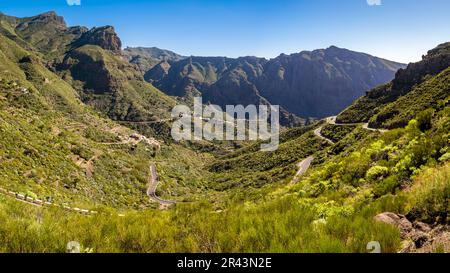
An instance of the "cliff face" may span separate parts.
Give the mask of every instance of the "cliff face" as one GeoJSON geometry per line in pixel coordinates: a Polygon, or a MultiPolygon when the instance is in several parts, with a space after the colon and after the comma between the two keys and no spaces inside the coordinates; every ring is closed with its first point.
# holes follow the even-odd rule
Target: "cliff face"
{"type": "Polygon", "coordinates": [[[0,30],[8,36],[15,36],[34,46],[38,50],[44,53],[49,57],[57,57],[58,54],[62,54],[71,49],[85,45],[97,45],[106,50],[117,51],[121,50],[122,44],[120,39],[112,26],[107,26],[89,29],[81,26],[69,27],[67,26],[63,17],[59,16],[54,12],[48,12],[36,16],[24,18],[17,18],[0,14],[0,30]]]}
{"type": "Polygon", "coordinates": [[[424,76],[429,75],[436,75],[449,66],[450,62],[450,42],[439,45],[438,47],[437,47],[429,51],[426,56],[423,56],[423,60],[419,62],[410,64],[408,66],[406,69],[400,69],[396,75],[395,79],[393,81],[393,90],[397,91],[399,94],[403,94],[409,90],[415,85],[422,82],[424,76]]]}

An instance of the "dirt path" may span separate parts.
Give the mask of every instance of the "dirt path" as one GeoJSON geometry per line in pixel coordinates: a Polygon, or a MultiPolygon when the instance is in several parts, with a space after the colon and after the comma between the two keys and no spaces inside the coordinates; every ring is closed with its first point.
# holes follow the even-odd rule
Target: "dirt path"
{"type": "Polygon", "coordinates": [[[294,177],[289,184],[289,185],[293,185],[297,183],[302,175],[304,175],[309,168],[314,158],[315,157],[311,156],[309,157],[297,164],[298,170],[294,177]]]}
{"type": "Polygon", "coordinates": [[[149,185],[147,190],[147,194],[151,200],[158,202],[160,205],[165,207],[170,206],[177,203],[174,201],[170,201],[159,198],[156,194],[157,187],[159,183],[159,181],[156,169],[156,165],[153,163],[151,163],[150,166],[151,175],[149,179],[149,185]]]}

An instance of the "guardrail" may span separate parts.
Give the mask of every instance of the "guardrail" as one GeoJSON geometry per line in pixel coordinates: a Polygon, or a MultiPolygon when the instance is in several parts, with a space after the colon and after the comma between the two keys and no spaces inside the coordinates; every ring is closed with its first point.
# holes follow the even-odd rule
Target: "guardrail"
{"type": "Polygon", "coordinates": [[[97,214],[97,212],[92,210],[81,209],[76,207],[71,207],[63,205],[59,205],[54,203],[33,198],[29,196],[25,195],[12,191],[10,191],[1,187],[0,188],[0,194],[11,197],[19,201],[21,201],[27,203],[31,205],[45,207],[45,206],[49,207],[52,206],[62,208],[68,211],[75,212],[84,215],[90,215],[97,214]]]}

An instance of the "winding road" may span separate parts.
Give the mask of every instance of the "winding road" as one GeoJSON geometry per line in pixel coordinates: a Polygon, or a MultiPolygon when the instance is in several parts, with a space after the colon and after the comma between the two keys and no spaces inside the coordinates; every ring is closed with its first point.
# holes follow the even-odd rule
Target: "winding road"
{"type": "Polygon", "coordinates": [[[147,190],[147,194],[151,200],[155,201],[159,203],[163,206],[169,206],[177,203],[174,201],[163,200],[156,195],[156,190],[159,183],[159,181],[156,169],[156,165],[153,163],[151,163],[150,166],[151,175],[149,179],[149,185],[147,190]]]}
{"type": "MultiPolygon", "coordinates": [[[[372,131],[383,133],[387,132],[389,130],[370,128],[368,123],[336,123],[336,116],[332,116],[324,119],[327,124],[341,126],[362,126],[362,128],[367,130],[372,131]]],[[[297,164],[298,170],[294,177],[288,185],[293,185],[297,183],[302,175],[304,175],[309,168],[314,158],[312,155],[297,164]]],[[[314,130],[314,135],[334,146],[335,142],[321,134],[324,125],[314,130]]]]}

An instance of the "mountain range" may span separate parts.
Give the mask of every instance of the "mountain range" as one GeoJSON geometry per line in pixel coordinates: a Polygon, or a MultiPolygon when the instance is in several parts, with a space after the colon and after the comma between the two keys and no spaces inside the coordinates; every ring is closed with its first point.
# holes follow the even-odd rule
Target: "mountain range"
{"type": "Polygon", "coordinates": [[[127,48],[121,51],[122,43],[112,26],[95,27],[90,30],[84,27],[68,27],[63,18],[52,12],[28,18],[19,18],[1,15],[1,32],[6,36],[27,47],[31,47],[47,60],[47,66],[78,88],[82,100],[106,113],[113,119],[134,121],[155,119],[154,113],[162,114],[158,109],[148,109],[148,105],[160,105],[167,111],[167,101],[157,102],[144,89],[155,89],[144,82],[142,78],[166,94],[186,100],[201,95],[205,101],[223,106],[230,104],[275,104],[281,107],[282,125],[289,126],[304,123],[305,118],[319,118],[337,113],[345,108],[371,88],[391,80],[398,69],[406,67],[405,65],[333,46],[326,49],[289,55],[283,54],[272,60],[254,57],[243,57],[235,59],[223,57],[185,57],[170,51],[156,48],[127,48]],[[93,75],[90,71],[97,71],[93,75]]]}
{"type": "Polygon", "coordinates": [[[164,60],[148,71],[145,75],[145,79],[168,94],[181,97],[190,97],[196,95],[201,95],[210,102],[221,105],[241,103],[258,104],[260,100],[265,100],[272,104],[279,105],[289,112],[302,117],[324,117],[338,113],[367,91],[380,84],[390,81],[398,70],[406,65],[332,46],[330,48],[312,51],[304,51],[296,54],[288,55],[283,54],[276,58],[270,60],[254,57],[245,57],[234,59],[222,57],[190,57],[177,61],[164,60]]]}

